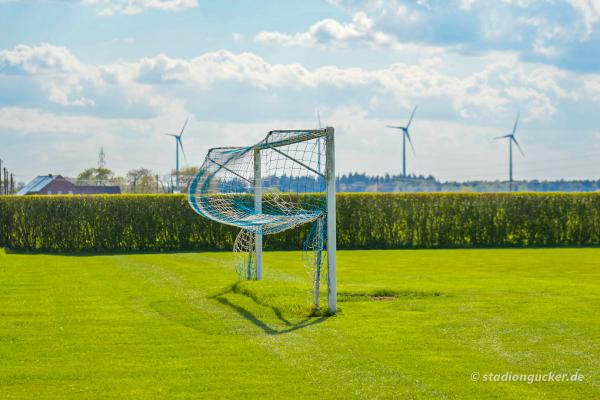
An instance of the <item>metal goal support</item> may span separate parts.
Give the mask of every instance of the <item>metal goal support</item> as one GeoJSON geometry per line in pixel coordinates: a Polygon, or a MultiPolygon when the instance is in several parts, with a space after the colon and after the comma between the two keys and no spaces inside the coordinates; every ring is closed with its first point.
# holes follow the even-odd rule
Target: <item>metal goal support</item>
{"type": "MultiPolygon", "coordinates": [[[[327,265],[328,269],[327,278],[328,310],[332,313],[337,312],[337,287],[336,264],[336,187],[335,160],[335,136],[333,127],[327,127],[325,137],[326,151],[325,170],[324,177],[326,185],[326,208],[327,212],[326,221],[326,235],[327,265]]],[[[255,210],[259,215],[262,211],[262,188],[261,165],[261,148],[254,148],[254,178],[253,182],[254,188],[254,206],[255,210]]],[[[256,280],[263,280],[263,234],[259,232],[255,234],[255,244],[256,280]]],[[[304,165],[302,162],[294,159],[297,162],[304,165]]]]}

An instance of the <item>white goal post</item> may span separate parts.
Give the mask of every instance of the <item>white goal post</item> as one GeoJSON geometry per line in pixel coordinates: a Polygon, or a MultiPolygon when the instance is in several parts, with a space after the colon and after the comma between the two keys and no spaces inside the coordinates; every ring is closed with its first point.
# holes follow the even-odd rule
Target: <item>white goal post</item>
{"type": "Polygon", "coordinates": [[[326,136],[326,194],[327,216],[327,246],[328,268],[327,282],[328,286],[328,305],[329,311],[335,313],[337,310],[337,291],[336,268],[336,249],[337,245],[336,240],[336,185],[335,162],[335,147],[334,128],[328,126],[326,136]]]}
{"type": "Polygon", "coordinates": [[[337,312],[336,271],[336,185],[335,162],[335,134],[333,126],[322,129],[296,130],[277,130],[269,132],[266,138],[252,146],[242,147],[221,147],[210,149],[200,170],[189,185],[188,198],[190,205],[198,214],[217,222],[241,228],[234,245],[234,252],[243,257],[236,267],[240,279],[262,280],[264,276],[263,236],[278,233],[310,222],[312,225],[304,242],[304,264],[312,273],[314,286],[315,310],[319,309],[319,295],[324,250],[327,255],[327,303],[330,314],[337,312]],[[325,157],[325,167],[323,172],[321,162],[323,153],[325,157]],[[316,193],[315,198],[304,194],[316,193]]]}
{"type": "MultiPolygon", "coordinates": [[[[254,149],[254,177],[253,181],[254,185],[254,202],[255,210],[258,214],[262,214],[262,188],[261,165],[261,149],[254,149]]],[[[258,232],[255,234],[256,280],[262,280],[263,276],[263,246],[262,241],[263,237],[262,233],[258,232]]]]}

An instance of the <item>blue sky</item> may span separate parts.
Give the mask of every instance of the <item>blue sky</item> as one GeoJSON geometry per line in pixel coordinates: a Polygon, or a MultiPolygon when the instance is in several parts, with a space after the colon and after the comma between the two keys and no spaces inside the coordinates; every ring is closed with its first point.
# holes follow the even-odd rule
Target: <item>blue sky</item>
{"type": "Polygon", "coordinates": [[[191,119],[184,140],[189,165],[200,165],[209,146],[253,144],[271,129],[315,127],[317,107],[326,123],[337,128],[338,172],[399,173],[401,166],[401,137],[384,125],[404,123],[414,105],[419,105],[412,132],[417,155],[409,154],[408,171],[420,174],[431,174],[444,180],[505,179],[507,175],[507,144],[491,138],[509,132],[519,109],[522,117],[517,136],[527,157],[515,157],[515,175],[517,179],[600,178],[600,0],[507,0],[494,2],[478,0],[361,1],[343,0],[288,2],[275,1],[137,0],[90,0],[32,1],[0,0],[0,155],[22,181],[50,172],[73,176],[86,167],[95,166],[100,146],[104,146],[108,165],[120,174],[143,165],[164,174],[174,165],[173,140],[162,133],[177,130],[188,115],[191,119]]]}

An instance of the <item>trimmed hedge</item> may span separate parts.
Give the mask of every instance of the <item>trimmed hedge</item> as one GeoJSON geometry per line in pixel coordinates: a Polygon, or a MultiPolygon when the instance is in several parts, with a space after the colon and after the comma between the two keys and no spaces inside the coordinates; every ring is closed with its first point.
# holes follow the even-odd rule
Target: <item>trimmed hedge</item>
{"type": "MultiPolygon", "coordinates": [[[[526,246],[600,246],[600,193],[548,193],[488,194],[427,193],[417,194],[392,193],[364,194],[338,193],[338,247],[342,249],[403,248],[450,248],[526,246]]],[[[195,214],[190,208],[184,195],[110,195],[106,196],[32,196],[22,197],[8,196],[0,198],[0,246],[18,250],[60,252],[110,252],[200,250],[231,250],[238,229],[209,221],[195,214]]],[[[301,248],[307,226],[275,235],[266,236],[265,247],[274,250],[301,248]]]]}

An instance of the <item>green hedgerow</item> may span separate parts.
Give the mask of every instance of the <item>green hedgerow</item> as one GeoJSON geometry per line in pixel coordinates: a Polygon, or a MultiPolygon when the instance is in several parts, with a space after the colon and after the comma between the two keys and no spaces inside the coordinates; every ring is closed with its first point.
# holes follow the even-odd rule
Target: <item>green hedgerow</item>
{"type": "MultiPolygon", "coordinates": [[[[600,244],[600,193],[484,193],[480,194],[448,193],[344,193],[337,196],[338,247],[346,249],[507,247],[512,246],[596,246],[600,244]]],[[[230,250],[237,232],[237,228],[212,222],[195,214],[190,208],[184,195],[136,195],[66,196],[8,196],[0,198],[0,245],[17,250],[61,252],[110,252],[208,250],[230,250]]],[[[308,226],[265,237],[265,245],[268,250],[301,249],[308,226]]]]}

